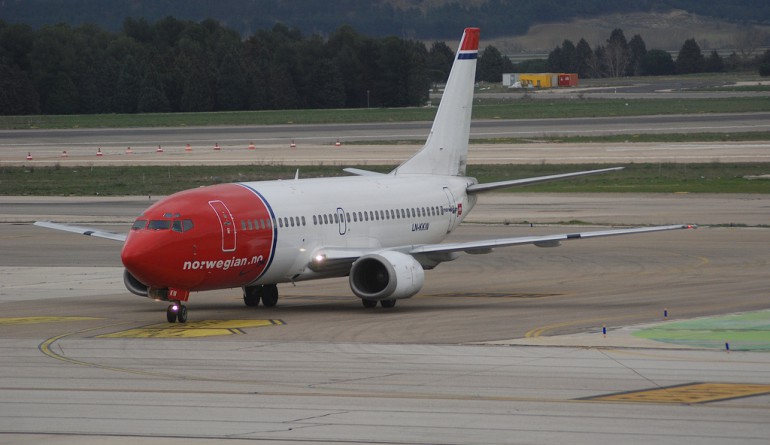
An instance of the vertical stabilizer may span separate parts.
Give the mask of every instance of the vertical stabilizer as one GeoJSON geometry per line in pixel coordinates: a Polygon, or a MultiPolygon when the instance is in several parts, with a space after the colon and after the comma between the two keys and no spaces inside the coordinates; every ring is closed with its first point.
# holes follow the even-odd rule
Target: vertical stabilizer
{"type": "Polygon", "coordinates": [[[466,168],[469,136],[479,39],[479,28],[466,28],[452,66],[448,80],[429,135],[423,148],[410,159],[394,170],[393,174],[427,174],[460,176],[465,175],[466,168]]]}

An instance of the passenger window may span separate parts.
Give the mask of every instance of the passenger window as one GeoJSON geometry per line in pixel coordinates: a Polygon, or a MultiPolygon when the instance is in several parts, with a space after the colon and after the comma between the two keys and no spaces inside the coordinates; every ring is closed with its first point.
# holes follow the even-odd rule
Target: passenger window
{"type": "Polygon", "coordinates": [[[315,215],[313,215],[313,224],[316,225],[317,225],[317,216],[315,215]]]}
{"type": "Polygon", "coordinates": [[[290,217],[290,221],[291,227],[294,227],[295,225],[295,219],[294,217],[290,217]]]}
{"type": "Polygon", "coordinates": [[[349,224],[351,221],[351,216],[350,212],[347,212],[346,215],[346,220],[349,224]]]}
{"type": "Polygon", "coordinates": [[[151,220],[149,223],[148,228],[152,230],[167,230],[171,227],[172,221],[168,220],[151,220]]]}
{"type": "Polygon", "coordinates": [[[334,219],[334,223],[336,224],[340,224],[338,223],[340,222],[337,214],[335,214],[333,215],[334,219]]]}
{"type": "Polygon", "coordinates": [[[302,216],[301,219],[302,226],[306,226],[306,221],[305,216],[302,216]]]}
{"type": "Polygon", "coordinates": [[[136,220],[132,226],[131,229],[134,230],[139,230],[144,229],[147,225],[147,220],[136,220]]]}

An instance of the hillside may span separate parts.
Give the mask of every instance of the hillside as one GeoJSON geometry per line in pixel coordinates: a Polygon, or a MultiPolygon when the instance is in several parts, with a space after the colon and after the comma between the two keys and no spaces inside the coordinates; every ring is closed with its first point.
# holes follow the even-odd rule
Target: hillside
{"type": "Polygon", "coordinates": [[[675,9],[738,23],[770,24],[770,2],[753,0],[723,0],[719,2],[704,2],[700,0],[637,0],[633,2],[608,2],[604,0],[376,0],[369,2],[349,0],[184,0],[32,0],[2,0],[0,4],[0,20],[10,23],[25,23],[37,27],[64,22],[73,25],[92,23],[113,31],[120,29],[126,17],[141,18],[154,22],[167,16],[198,22],[207,18],[213,18],[246,36],[259,29],[271,29],[277,22],[299,29],[305,34],[319,33],[326,36],[343,24],[350,24],[372,36],[394,35],[422,39],[456,39],[458,30],[470,25],[483,27],[486,37],[523,35],[535,24],[559,22],[616,14],[621,15],[645,12],[665,13],[675,9]]]}
{"type": "Polygon", "coordinates": [[[588,18],[577,18],[562,22],[537,24],[532,26],[525,35],[497,37],[489,41],[503,53],[524,58],[528,55],[547,53],[567,39],[577,43],[582,37],[593,47],[600,44],[605,44],[613,29],[620,28],[628,38],[639,33],[645,42],[648,49],[656,48],[676,52],[687,38],[695,38],[702,50],[735,50],[741,48],[740,37],[750,30],[764,35],[764,40],[758,47],[770,46],[770,25],[752,25],[748,28],[743,25],[715,18],[707,17],[678,10],[674,10],[663,13],[652,13],[644,12],[604,15],[588,18]]]}

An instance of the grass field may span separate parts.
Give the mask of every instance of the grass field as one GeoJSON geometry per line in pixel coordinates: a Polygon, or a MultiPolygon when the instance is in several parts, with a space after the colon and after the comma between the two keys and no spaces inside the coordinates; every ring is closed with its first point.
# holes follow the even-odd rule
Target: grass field
{"type": "MultiPolygon", "coordinates": [[[[166,195],[185,189],[225,182],[235,182],[293,178],[297,167],[244,165],[240,166],[195,166],[73,167],[0,167],[0,195],[166,195]]],[[[770,193],[770,179],[745,179],[749,176],[770,174],[770,164],[741,164],[714,163],[710,164],[629,164],[624,171],[506,190],[513,192],[567,192],[704,193],[770,193]]],[[[484,182],[544,175],[606,167],[597,165],[470,165],[468,174],[484,182]]],[[[302,178],[346,175],[339,167],[325,166],[299,167],[302,178]]],[[[366,166],[370,170],[386,172],[395,166],[366,166]]]]}
{"type": "MultiPolygon", "coordinates": [[[[239,126],[247,125],[310,124],[340,123],[431,121],[435,115],[436,107],[420,107],[418,108],[377,109],[297,110],[220,112],[204,113],[182,113],[36,116],[0,116],[0,129],[35,129],[169,127],[229,125],[239,126]]],[[[577,99],[555,100],[507,99],[479,99],[473,109],[473,119],[505,119],[628,116],[671,114],[760,112],[770,110],[770,97],[750,97],[748,98],[611,100],[577,99]]]]}

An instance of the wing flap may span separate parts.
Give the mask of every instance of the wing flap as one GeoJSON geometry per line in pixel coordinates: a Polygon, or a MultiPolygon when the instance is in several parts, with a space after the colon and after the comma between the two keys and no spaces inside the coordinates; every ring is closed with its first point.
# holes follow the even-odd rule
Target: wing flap
{"type": "Polygon", "coordinates": [[[68,225],[44,221],[37,221],[33,225],[42,227],[90,236],[108,239],[116,241],[125,242],[127,235],[90,228],[85,227],[68,225]]]}

